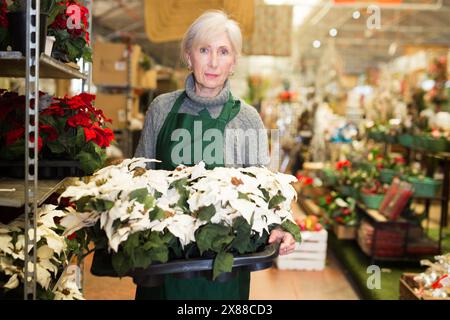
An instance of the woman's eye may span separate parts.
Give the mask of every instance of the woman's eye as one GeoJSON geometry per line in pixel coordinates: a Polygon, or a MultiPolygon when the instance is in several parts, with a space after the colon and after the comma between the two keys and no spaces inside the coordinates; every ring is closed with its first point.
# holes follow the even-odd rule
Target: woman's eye
{"type": "Polygon", "coordinates": [[[220,52],[222,55],[228,55],[229,51],[226,49],[221,49],[220,52]]]}
{"type": "Polygon", "coordinates": [[[203,53],[201,54],[206,53],[208,52],[208,49],[206,48],[200,48],[200,53],[203,53]]]}

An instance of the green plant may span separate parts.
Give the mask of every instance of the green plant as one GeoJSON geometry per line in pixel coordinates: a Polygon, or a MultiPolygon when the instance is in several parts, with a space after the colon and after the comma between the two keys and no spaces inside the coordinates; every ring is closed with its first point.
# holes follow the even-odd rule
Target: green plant
{"type": "Polygon", "coordinates": [[[56,39],[54,46],[54,54],[56,58],[66,62],[77,62],[78,59],[82,58],[87,61],[92,61],[92,50],[89,46],[90,42],[90,36],[88,30],[89,25],[88,20],[89,10],[84,6],[74,0],[70,0],[66,2],[58,2],[52,11],[51,23],[49,24],[48,31],[48,36],[54,36],[56,39]],[[73,27],[68,21],[73,18],[68,15],[67,8],[70,6],[77,6],[80,13],[80,20],[73,27]]]}

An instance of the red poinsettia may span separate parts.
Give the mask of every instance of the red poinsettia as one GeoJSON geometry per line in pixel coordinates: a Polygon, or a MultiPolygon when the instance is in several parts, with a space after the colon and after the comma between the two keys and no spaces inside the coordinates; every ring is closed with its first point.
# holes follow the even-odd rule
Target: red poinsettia
{"type": "Polygon", "coordinates": [[[111,129],[107,128],[102,129],[97,125],[96,125],[89,128],[84,128],[83,127],[86,138],[86,142],[92,141],[101,147],[108,147],[113,139],[114,139],[114,135],[111,129]]]}
{"type": "Polygon", "coordinates": [[[301,174],[297,175],[297,178],[300,183],[304,186],[308,186],[313,184],[314,180],[313,178],[307,176],[299,175],[301,174]]]}
{"type": "Polygon", "coordinates": [[[348,160],[345,160],[337,162],[336,167],[337,170],[342,170],[344,168],[350,168],[351,166],[351,162],[348,160]]]}
{"type": "MultiPolygon", "coordinates": [[[[39,115],[38,148],[41,157],[51,157],[56,155],[58,159],[78,159],[82,168],[88,174],[101,167],[105,159],[105,152],[104,148],[109,146],[114,138],[113,130],[105,127],[105,123],[112,120],[106,118],[102,110],[98,109],[94,106],[95,95],[84,93],[73,97],[53,98],[50,105],[42,110],[39,115]]],[[[15,160],[23,157],[23,151],[13,145],[25,136],[24,122],[25,118],[25,98],[17,94],[0,90],[0,121],[5,125],[0,126],[0,148],[4,151],[0,153],[0,157],[9,160],[15,160]]],[[[34,142],[34,135],[29,140],[34,142]]]]}
{"type": "Polygon", "coordinates": [[[22,126],[22,128],[17,128],[10,131],[6,133],[6,142],[5,142],[7,146],[14,144],[16,141],[24,137],[25,130],[22,126]]]}

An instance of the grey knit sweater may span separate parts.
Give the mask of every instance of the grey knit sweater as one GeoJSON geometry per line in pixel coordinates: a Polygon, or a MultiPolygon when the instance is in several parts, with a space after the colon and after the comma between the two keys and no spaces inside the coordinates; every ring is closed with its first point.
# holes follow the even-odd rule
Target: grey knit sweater
{"type": "MultiPolygon", "coordinates": [[[[270,161],[268,151],[268,143],[267,134],[262,121],[256,109],[240,99],[241,103],[241,107],[237,116],[226,125],[225,132],[225,138],[228,134],[232,139],[225,139],[224,154],[226,154],[226,166],[231,167],[243,167],[261,165],[268,166],[270,161]],[[257,135],[255,140],[249,139],[250,134],[255,139],[254,132],[257,135]],[[233,144],[228,142],[233,140],[233,144]]],[[[146,114],[144,126],[137,149],[136,148],[135,157],[143,157],[154,159],[156,155],[156,146],[158,134],[162,127],[166,119],[176,100],[183,91],[179,90],[158,96],[150,105],[146,114]]],[[[220,114],[224,105],[228,101],[229,87],[229,81],[227,80],[222,90],[216,97],[210,98],[198,96],[195,92],[195,87],[194,78],[191,73],[187,78],[185,84],[185,88],[187,96],[178,112],[195,115],[206,108],[212,118],[217,118],[220,114]]]]}

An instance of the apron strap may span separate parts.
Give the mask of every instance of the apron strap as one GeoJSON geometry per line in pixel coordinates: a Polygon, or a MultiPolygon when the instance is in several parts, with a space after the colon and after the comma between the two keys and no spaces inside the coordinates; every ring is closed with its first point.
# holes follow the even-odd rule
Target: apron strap
{"type": "Polygon", "coordinates": [[[177,114],[181,107],[184,100],[187,96],[186,92],[184,90],[176,100],[170,112],[170,113],[175,114],[177,114]]]}
{"type": "MultiPolygon", "coordinates": [[[[230,121],[239,113],[240,107],[240,100],[235,100],[230,91],[228,100],[224,106],[217,120],[218,121],[226,125],[230,121]]],[[[178,113],[182,105],[184,100],[187,96],[186,91],[183,91],[180,95],[176,100],[170,112],[170,113],[174,114],[178,113]]],[[[207,109],[204,109],[199,112],[199,116],[211,117],[207,109]]]]}

